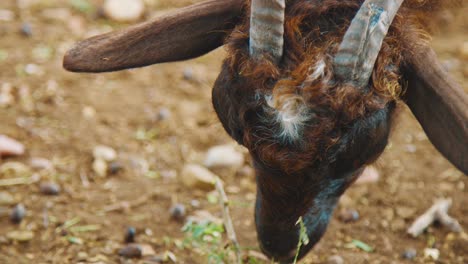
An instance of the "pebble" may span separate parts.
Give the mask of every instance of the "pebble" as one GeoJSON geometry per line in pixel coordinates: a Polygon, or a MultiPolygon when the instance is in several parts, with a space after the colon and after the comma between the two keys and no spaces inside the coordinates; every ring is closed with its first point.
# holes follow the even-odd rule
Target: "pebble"
{"type": "Polygon", "coordinates": [[[128,227],[126,231],[124,239],[125,243],[133,243],[135,242],[136,230],[134,227],[128,227]]]}
{"type": "Polygon", "coordinates": [[[83,117],[87,119],[93,119],[96,115],[96,111],[93,107],[89,106],[85,106],[84,108],[83,106],[82,113],[83,117]]]}
{"type": "Polygon", "coordinates": [[[26,22],[22,24],[21,27],[20,31],[23,36],[27,37],[31,37],[33,34],[32,28],[30,23],[26,22]]]}
{"type": "Polygon", "coordinates": [[[342,222],[347,223],[354,222],[359,220],[359,213],[357,210],[353,209],[342,209],[339,213],[338,217],[342,222]]]}
{"type": "Polygon", "coordinates": [[[440,255],[440,251],[438,249],[434,248],[425,248],[424,251],[424,256],[425,258],[429,258],[433,260],[438,260],[440,255]]]}
{"type": "Polygon", "coordinates": [[[169,211],[170,211],[171,218],[177,221],[182,221],[185,219],[186,213],[185,205],[178,203],[171,207],[169,211]]]}
{"type": "Polygon", "coordinates": [[[12,21],[15,17],[15,15],[13,11],[5,9],[0,9],[0,21],[9,22],[7,21],[12,21]]]}
{"type": "Polygon", "coordinates": [[[170,119],[171,115],[171,111],[167,108],[164,107],[160,109],[159,110],[157,114],[157,118],[156,116],[157,121],[162,121],[170,119]]]}
{"type": "Polygon", "coordinates": [[[0,206],[10,206],[14,204],[15,204],[15,200],[13,196],[9,193],[5,191],[1,191],[0,194],[0,206]]]}
{"type": "Polygon", "coordinates": [[[116,21],[123,22],[130,22],[135,21],[141,18],[145,11],[145,6],[143,0],[105,0],[103,7],[103,11],[105,16],[116,21]]]}
{"type": "Polygon", "coordinates": [[[360,177],[356,180],[356,184],[361,184],[374,183],[378,181],[380,177],[380,175],[378,171],[375,167],[371,166],[367,166],[369,167],[366,167],[360,177]]]}
{"type": "Polygon", "coordinates": [[[330,256],[327,260],[327,263],[330,264],[344,264],[344,259],[340,256],[336,255],[332,255],[334,256],[330,256]]]}
{"type": "Polygon", "coordinates": [[[24,218],[26,214],[26,210],[23,204],[17,204],[12,210],[10,215],[10,219],[13,223],[17,224],[21,223],[24,218]]]}
{"type": "Polygon", "coordinates": [[[31,231],[25,230],[24,231],[18,230],[19,231],[14,231],[8,232],[6,236],[7,236],[8,239],[13,240],[19,242],[27,242],[33,239],[34,235],[35,234],[31,231]]]}
{"type": "Polygon", "coordinates": [[[99,146],[94,147],[93,151],[93,155],[94,159],[101,159],[107,162],[110,162],[115,160],[117,156],[117,155],[116,151],[112,148],[107,146],[101,145],[97,145],[99,146]]]}
{"type": "Polygon", "coordinates": [[[82,262],[86,262],[88,258],[88,254],[85,252],[78,252],[77,256],[77,260],[82,262]]]}
{"type": "Polygon", "coordinates": [[[120,249],[118,252],[119,255],[126,258],[138,258],[142,257],[142,248],[140,245],[136,244],[130,244],[120,249]]]}
{"type": "Polygon", "coordinates": [[[41,170],[52,170],[54,166],[53,166],[52,162],[45,158],[33,157],[32,159],[31,157],[30,164],[31,168],[41,170]]]}
{"type": "Polygon", "coordinates": [[[203,190],[211,190],[214,188],[214,184],[217,176],[207,169],[201,166],[194,164],[188,164],[183,167],[181,174],[181,180],[184,185],[191,188],[197,188],[203,190]]]}
{"type": "Polygon", "coordinates": [[[465,60],[468,60],[468,41],[465,42],[460,46],[459,51],[461,58],[465,60]]]}
{"type": "Polygon", "coordinates": [[[185,67],[183,70],[183,78],[188,81],[193,80],[194,76],[194,73],[192,68],[190,67],[185,67]]]}
{"type": "Polygon", "coordinates": [[[402,258],[405,259],[412,260],[417,256],[417,252],[416,249],[412,248],[409,248],[405,250],[402,254],[402,258]]]}
{"type": "Polygon", "coordinates": [[[94,172],[95,172],[97,176],[101,177],[105,177],[107,174],[108,169],[108,165],[107,162],[101,159],[96,159],[93,161],[92,168],[94,172]]]}
{"type": "Polygon", "coordinates": [[[9,137],[5,135],[0,135],[0,157],[5,156],[16,156],[23,155],[25,151],[25,149],[24,145],[16,140],[9,137]]]}
{"type": "Polygon", "coordinates": [[[51,182],[45,182],[40,184],[40,191],[42,194],[49,195],[58,195],[60,192],[60,187],[58,184],[51,182]]]}
{"type": "Polygon", "coordinates": [[[231,145],[219,145],[221,146],[216,146],[209,149],[207,153],[205,158],[204,165],[209,168],[220,167],[232,167],[236,168],[241,167],[244,163],[244,155],[235,149],[235,147],[231,145]]]}
{"type": "Polygon", "coordinates": [[[120,162],[116,161],[114,161],[109,164],[109,168],[108,169],[109,173],[113,175],[118,173],[123,170],[123,166],[120,162]]]}

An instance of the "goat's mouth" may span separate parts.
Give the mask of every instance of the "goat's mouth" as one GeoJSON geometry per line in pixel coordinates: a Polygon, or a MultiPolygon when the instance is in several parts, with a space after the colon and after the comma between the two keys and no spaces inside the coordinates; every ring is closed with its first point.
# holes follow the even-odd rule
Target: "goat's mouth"
{"type": "Polygon", "coordinates": [[[257,229],[260,248],[262,252],[272,259],[281,263],[292,263],[296,258],[299,259],[306,255],[314,246],[318,242],[325,232],[328,222],[322,222],[311,224],[307,227],[301,230],[300,225],[295,226],[292,230],[281,230],[281,227],[268,226],[270,227],[262,226],[258,226],[257,229]],[[305,234],[309,238],[307,242],[302,239],[305,234]],[[302,235],[301,232],[305,232],[302,235]]]}
{"type": "Polygon", "coordinates": [[[266,217],[264,209],[261,201],[257,200],[255,216],[258,239],[261,251],[272,259],[281,263],[292,263],[295,258],[299,259],[306,255],[322,237],[326,230],[332,213],[336,203],[336,199],[324,200],[321,207],[311,206],[306,213],[299,218],[294,220],[290,218],[284,221],[279,220],[281,216],[274,217],[274,220],[270,217],[266,217]]]}

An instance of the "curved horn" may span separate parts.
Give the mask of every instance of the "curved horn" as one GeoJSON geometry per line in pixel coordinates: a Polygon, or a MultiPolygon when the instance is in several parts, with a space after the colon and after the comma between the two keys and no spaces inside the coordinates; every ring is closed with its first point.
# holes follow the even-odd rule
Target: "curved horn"
{"type": "Polygon", "coordinates": [[[259,57],[265,52],[269,54],[275,62],[278,62],[281,58],[283,54],[284,32],[285,6],[285,0],[252,0],[251,6],[250,29],[250,55],[255,58],[259,57]]]}
{"type": "Polygon", "coordinates": [[[367,85],[371,76],[374,65],[380,50],[383,41],[393,20],[403,1],[404,0],[366,0],[361,7],[352,21],[335,56],[334,60],[335,76],[344,81],[349,82],[358,87],[363,87],[367,85]]]}

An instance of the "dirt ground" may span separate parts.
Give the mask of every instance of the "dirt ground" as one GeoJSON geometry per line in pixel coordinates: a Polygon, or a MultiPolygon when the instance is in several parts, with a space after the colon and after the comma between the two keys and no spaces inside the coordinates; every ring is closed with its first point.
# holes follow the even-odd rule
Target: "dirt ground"
{"type": "MultiPolygon", "coordinates": [[[[194,60],[114,73],[96,75],[68,73],[61,66],[62,55],[76,40],[123,25],[97,17],[87,4],[98,7],[99,1],[30,0],[26,1],[1,0],[0,9],[13,11],[14,18],[0,20],[0,87],[11,84],[14,104],[0,109],[0,133],[12,137],[25,144],[28,153],[19,157],[6,159],[0,162],[21,162],[41,178],[36,182],[11,186],[0,186],[0,190],[13,195],[15,203],[23,203],[28,213],[20,225],[12,224],[6,212],[14,205],[0,206],[0,263],[76,263],[80,260],[85,263],[137,263],[143,260],[121,260],[116,251],[124,246],[123,237],[128,226],[136,227],[137,242],[150,245],[158,255],[170,250],[177,258],[177,263],[206,263],[206,258],[192,249],[183,249],[176,244],[186,236],[181,230],[183,223],[171,219],[169,209],[175,202],[184,204],[189,215],[198,210],[206,210],[217,216],[222,215],[219,206],[208,201],[207,192],[187,188],[180,184],[179,174],[184,163],[202,163],[206,151],[213,146],[232,142],[218,121],[211,104],[211,88],[219,70],[224,51],[220,49],[194,60]],[[98,177],[92,170],[92,150],[97,145],[108,145],[116,150],[124,170],[106,177],[98,177]],[[55,181],[62,189],[58,196],[41,195],[39,184],[46,181],[55,181]],[[13,230],[30,230],[34,237],[26,243],[13,242],[6,237],[13,230]],[[35,157],[46,158],[54,167],[43,170],[30,169],[30,160],[35,157]],[[90,230],[66,234],[62,226],[79,218],[79,226],[91,226],[90,230]],[[130,208],[122,210],[122,202],[130,204],[130,208]],[[117,210],[105,210],[115,205],[117,210]]],[[[380,177],[378,182],[352,186],[344,196],[337,211],[343,208],[353,208],[361,214],[358,221],[350,223],[341,222],[335,213],[327,232],[320,242],[301,263],[324,263],[330,256],[339,255],[348,263],[468,263],[468,238],[466,234],[455,234],[440,226],[434,226],[418,238],[410,238],[405,231],[415,218],[431,206],[435,198],[446,197],[454,200],[449,213],[468,229],[468,178],[458,171],[435,150],[406,106],[400,105],[400,115],[386,151],[376,164],[380,177]],[[349,242],[354,239],[361,240],[375,249],[372,253],[349,247],[349,242]],[[424,248],[439,248],[441,257],[436,261],[424,257],[424,248]],[[412,260],[401,259],[402,252],[411,248],[417,249],[417,257],[412,260]]],[[[242,249],[258,250],[253,219],[253,205],[255,194],[254,174],[244,167],[239,171],[226,169],[213,171],[224,179],[230,200],[233,220],[242,249]]],[[[459,57],[459,49],[468,39],[468,25],[466,18],[455,18],[447,14],[445,18],[451,26],[436,34],[433,45],[446,66],[467,91],[468,87],[467,61],[459,57]]],[[[187,5],[191,1],[148,1],[150,11],[157,13],[173,7],[187,5]]],[[[9,176],[0,174],[0,179],[9,176]]]]}

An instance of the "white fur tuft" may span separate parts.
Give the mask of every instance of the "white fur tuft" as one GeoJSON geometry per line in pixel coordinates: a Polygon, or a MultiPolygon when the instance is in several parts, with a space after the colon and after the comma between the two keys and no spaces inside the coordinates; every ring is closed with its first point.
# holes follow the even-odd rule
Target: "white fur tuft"
{"type": "Polygon", "coordinates": [[[274,119],[273,121],[279,124],[281,129],[278,135],[275,135],[283,141],[290,143],[299,141],[302,134],[303,129],[306,124],[313,116],[313,115],[305,104],[302,99],[295,96],[291,96],[291,98],[287,98],[281,105],[277,106],[275,104],[272,96],[268,94],[265,98],[268,106],[273,110],[274,119]]]}

